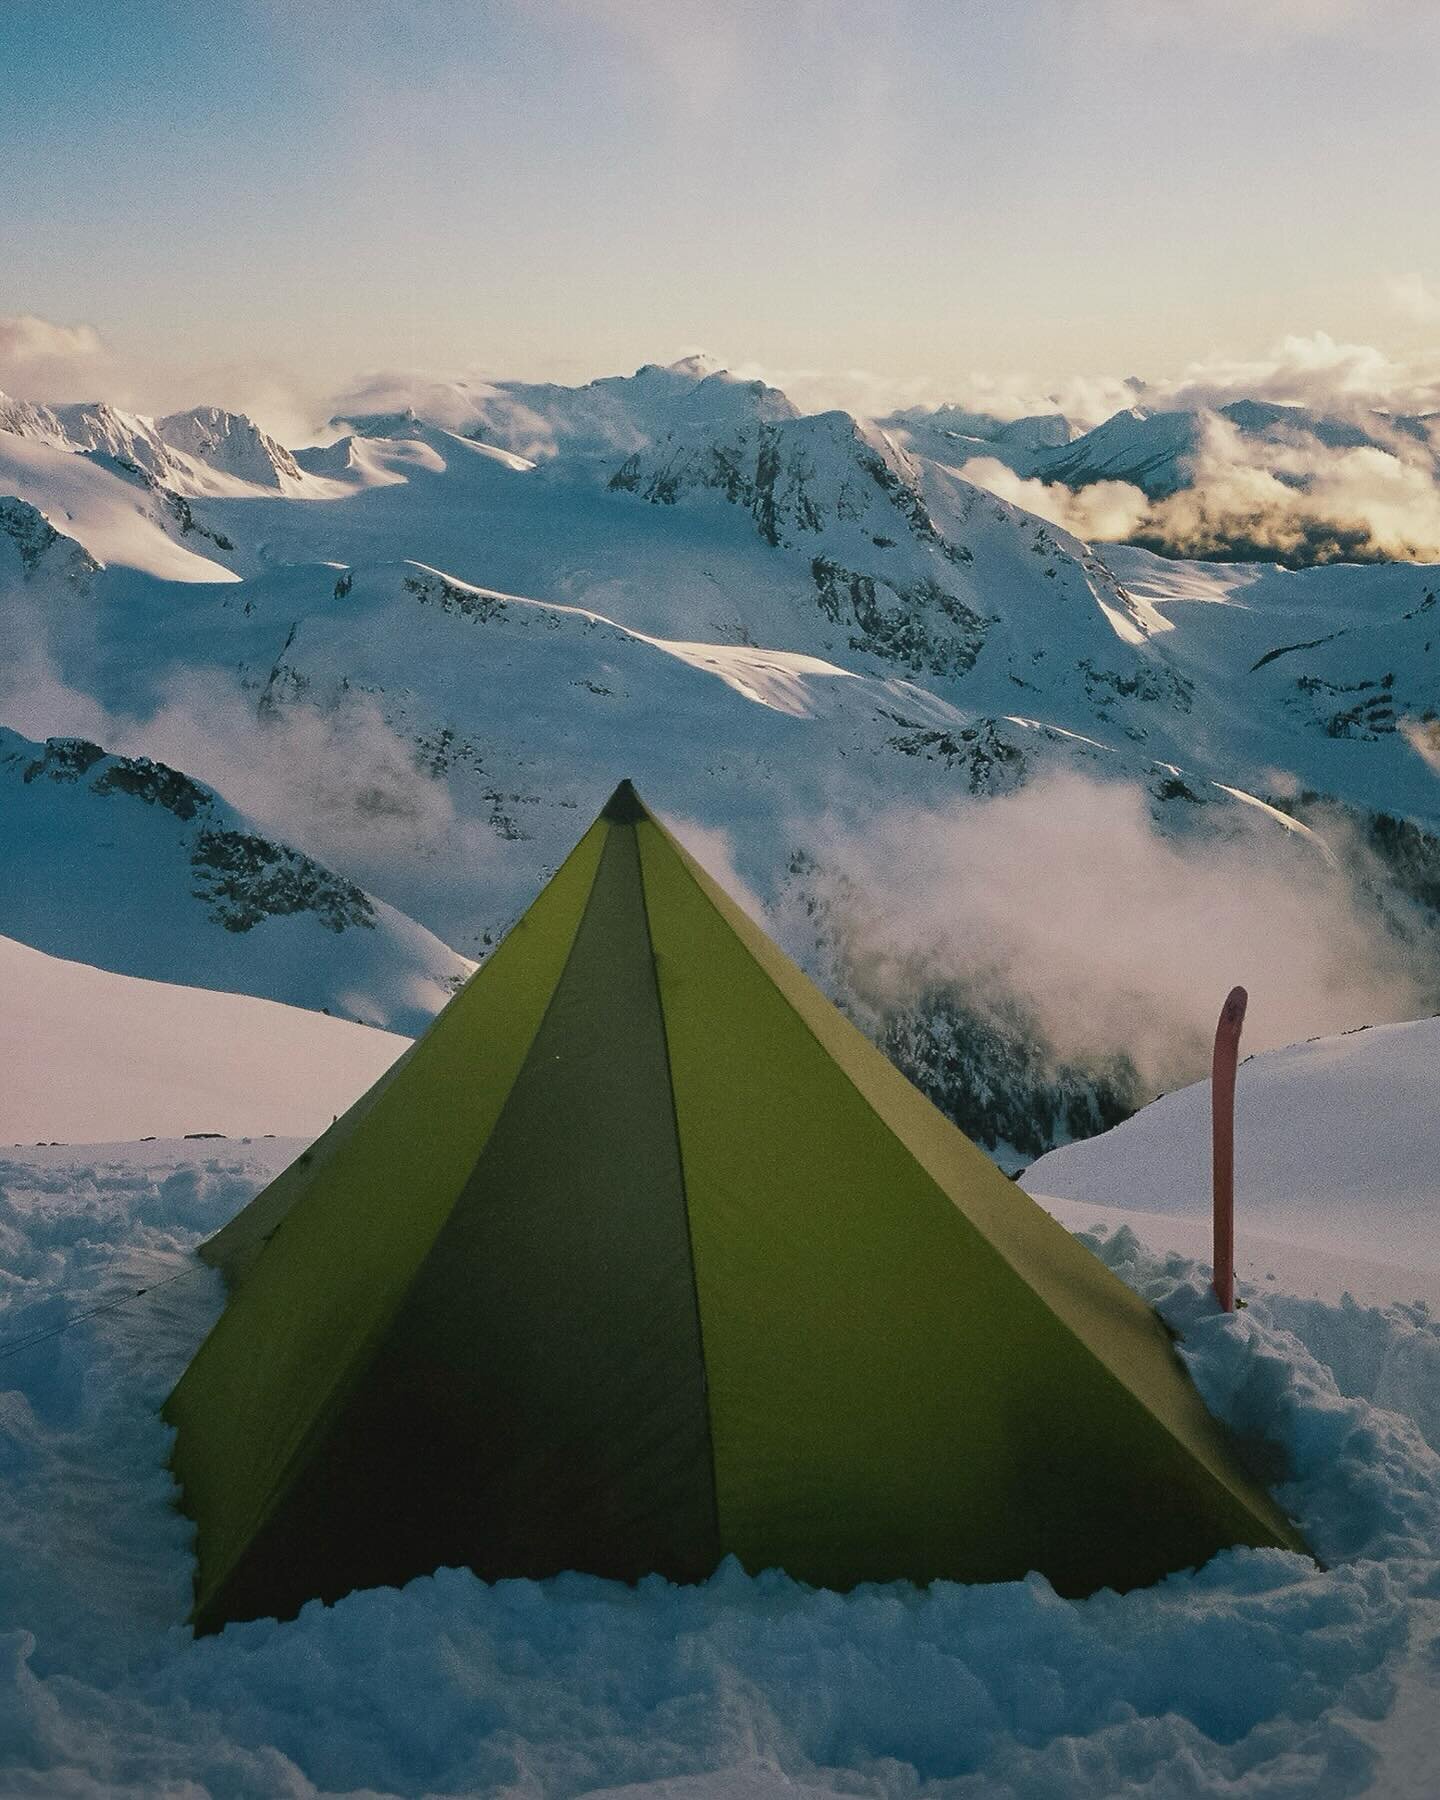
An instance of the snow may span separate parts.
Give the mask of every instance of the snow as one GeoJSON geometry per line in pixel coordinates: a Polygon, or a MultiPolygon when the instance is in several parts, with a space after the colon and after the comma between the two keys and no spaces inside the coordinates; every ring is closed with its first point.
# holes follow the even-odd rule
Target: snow
{"type": "Polygon", "coordinates": [[[1040,1578],[989,1587],[868,1587],[843,1596],[725,1566],[703,1587],[622,1586],[580,1576],[488,1586],[457,1569],[194,1642],[186,1628],[191,1529],[174,1508],[158,1406],[220,1305],[218,1279],[187,1254],[301,1146],[262,1141],[33,1150],[0,1163],[0,1792],[18,1795],[222,1796],[631,1795],[649,1800],[859,1794],[952,1800],[1068,1800],[1244,1794],[1248,1800],[1335,1800],[1364,1792],[1426,1800],[1433,1794],[1440,1603],[1440,1328],[1421,1308],[1368,1308],[1267,1293],[1236,1317],[1218,1315],[1194,1266],[1144,1252],[1129,1231],[1091,1240],[1107,1261],[1162,1308],[1209,1403],[1263,1446],[1279,1492],[1328,1566],[1280,1552],[1232,1551],[1146,1591],[1066,1602],[1040,1578]]]}
{"type": "MultiPolygon", "coordinates": [[[[1440,1117],[1440,1018],[1380,1026],[1289,1047],[1247,1059],[1238,1070],[1236,1093],[1236,1229],[1293,1243],[1338,1259],[1395,1264],[1418,1293],[1440,1282],[1440,1168],[1433,1123],[1440,1117]]],[[[1021,1180],[1027,1191],[1077,1204],[1132,1208],[1202,1229],[1210,1217],[1209,1084],[1203,1081],[1167,1095],[1104,1135],[1056,1149],[1032,1165],[1021,1180]]]]}
{"type": "Polygon", "coordinates": [[[410,1034],[421,1031],[473,967],[423,927],[315,863],[256,834],[252,823],[214,793],[161,765],[104,755],[98,746],[67,739],[38,744],[0,726],[0,931],[39,949],[130,975],[265,997],[410,1034]]]}
{"type": "Polygon", "coordinates": [[[206,1133],[314,1135],[350,1105],[410,1044],[405,1037],[263,999],[136,979],[50,956],[0,936],[0,1071],[0,1143],[87,1142],[206,1133]]]}
{"type": "Polygon", "coordinates": [[[172,540],[150,502],[149,492],[83,456],[43,442],[0,431],[0,494],[12,495],[42,510],[56,530],[79,541],[99,561],[181,583],[232,583],[239,578],[222,564],[172,540]]]}

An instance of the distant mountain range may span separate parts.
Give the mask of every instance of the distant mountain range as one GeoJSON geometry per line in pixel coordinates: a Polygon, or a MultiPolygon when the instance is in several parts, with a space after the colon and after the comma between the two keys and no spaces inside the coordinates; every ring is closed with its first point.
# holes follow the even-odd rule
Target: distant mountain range
{"type": "MultiPolygon", "coordinates": [[[[1440,571],[1422,565],[1218,568],[1085,543],[957,474],[978,453],[1052,480],[1126,479],[1163,494],[1183,475],[1189,414],[1126,414],[1080,438],[1058,416],[1002,423],[952,411],[862,423],[842,413],[803,415],[777,390],[694,360],[571,388],[515,383],[439,387],[422,407],[350,412],[329,445],[288,451],[245,419],[204,408],[153,422],[101,406],[47,408],[0,400],[0,621],[11,649],[0,675],[0,715],[25,733],[3,739],[0,933],[123,972],[252,991],[410,1030],[513,920],[622,774],[763,902],[795,921],[818,826],[862,830],[878,811],[1008,793],[1057,768],[1137,784],[1162,834],[1231,833],[1250,821],[1296,854],[1331,854],[1294,816],[1304,795],[1331,795],[1365,831],[1380,816],[1403,826],[1421,890],[1439,827],[1440,571]],[[229,835],[263,845],[243,868],[208,870],[202,841],[229,835]],[[163,803],[166,781],[198,796],[191,819],[163,803]]],[[[1126,1110],[1125,1073],[1065,1072],[1013,1022],[977,1063],[953,1051],[971,997],[948,995],[928,1011],[874,1022],[895,1053],[987,1141],[1015,1144],[1019,1119],[1049,1118],[1036,1149],[1126,1110]]],[[[1289,429],[1256,408],[1236,429],[1289,429]]],[[[830,965],[833,989],[859,976],[830,965]]]]}
{"type": "Polygon", "coordinates": [[[1440,414],[1400,415],[1369,410],[1350,417],[1329,415],[1301,406],[1242,399],[1210,408],[1128,407],[1086,431],[1058,412],[1006,421],[949,407],[906,409],[879,422],[917,452],[941,463],[960,464],[973,458],[996,458],[1023,477],[1056,482],[1077,490],[1102,481],[1126,482],[1156,500],[1192,486],[1211,420],[1223,421],[1248,445],[1280,451],[1313,444],[1331,450],[1369,448],[1388,452],[1398,443],[1427,451],[1433,466],[1440,467],[1440,414]]]}

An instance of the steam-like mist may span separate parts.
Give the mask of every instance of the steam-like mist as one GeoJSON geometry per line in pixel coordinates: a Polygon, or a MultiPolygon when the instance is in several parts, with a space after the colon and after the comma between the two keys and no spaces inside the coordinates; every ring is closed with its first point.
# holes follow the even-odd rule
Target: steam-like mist
{"type": "MultiPolygon", "coordinates": [[[[330,708],[295,701],[268,713],[219,670],[178,671],[164,684],[156,703],[127,711],[107,710],[59,677],[43,630],[13,595],[0,613],[0,627],[29,626],[9,633],[20,651],[0,679],[0,721],[33,739],[62,735],[85,737],[111,753],[153,758],[208,784],[268,834],[328,864],[409,911],[422,913],[437,884],[426,879],[426,869],[456,867],[479,871],[495,861],[495,839],[483,823],[457,814],[447,785],[422,766],[416,745],[389,724],[371,699],[358,695],[330,708]]],[[[444,933],[454,922],[436,917],[423,920],[444,933]]]]}
{"type": "Polygon", "coordinates": [[[1249,1052],[1432,1009],[1434,1000],[1415,958],[1366,905],[1349,876],[1293,836],[1238,817],[1225,837],[1173,840],[1158,833],[1140,788],[1061,772],[1007,797],[936,812],[897,810],[860,832],[828,820],[797,828],[814,855],[843,973],[862,1002],[881,1010],[915,1003],[930,988],[953,983],[971,1004],[1020,1005],[1037,1021],[1057,1058],[1095,1065],[1124,1052],[1155,1091],[1201,1074],[1220,1002],[1237,981],[1252,991],[1245,1046],[1249,1052]]]}
{"type": "Polygon", "coordinates": [[[1305,431],[1247,438],[1223,415],[1202,414],[1200,447],[1188,468],[1189,484],[1177,493],[1151,501],[1139,487],[1120,481],[1102,481],[1072,489],[1062,483],[1023,478],[995,458],[971,458],[960,470],[967,479],[1087,540],[1133,541],[1171,555],[1205,559],[1272,559],[1302,565],[1339,560],[1440,560],[1440,479],[1437,475],[1437,447],[1429,432],[1394,430],[1372,417],[1367,427],[1384,441],[1372,445],[1332,446],[1305,431]]]}
{"type": "Polygon", "coordinates": [[[1127,541],[1152,518],[1151,504],[1141,489],[1120,481],[1101,481],[1074,490],[1062,483],[1023,477],[995,458],[970,458],[959,471],[964,477],[1014,505],[1043,518],[1085,541],[1127,541]]]}
{"type": "Polygon", "coordinates": [[[323,861],[377,867],[435,853],[444,846],[456,820],[447,790],[416,766],[415,749],[393,730],[370,699],[356,698],[336,710],[292,704],[265,716],[221,674],[199,672],[176,678],[157,711],[142,720],[117,721],[118,741],[110,747],[159,759],[217,784],[231,802],[277,836],[299,844],[323,861]]]}

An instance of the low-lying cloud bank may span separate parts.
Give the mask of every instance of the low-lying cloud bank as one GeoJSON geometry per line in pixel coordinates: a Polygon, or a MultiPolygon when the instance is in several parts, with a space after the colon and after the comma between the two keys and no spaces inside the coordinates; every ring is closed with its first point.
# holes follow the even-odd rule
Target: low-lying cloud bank
{"type": "Polygon", "coordinates": [[[1201,414],[1198,449],[1187,461],[1188,485],[1163,498],[1150,498],[1134,483],[1108,480],[1077,487],[1020,476],[995,458],[971,458],[960,470],[968,479],[1088,540],[1136,542],[1169,555],[1207,559],[1276,560],[1298,566],[1335,561],[1440,560],[1440,418],[1402,429],[1371,413],[1366,426],[1377,443],[1333,446],[1304,428],[1280,427],[1261,438],[1243,433],[1225,416],[1212,412],[1201,414]]]}
{"type": "MultiPolygon", "coordinates": [[[[1169,1089],[1203,1074],[1220,1004],[1236,982],[1252,992],[1245,1048],[1254,1051],[1434,1010],[1438,972],[1431,958],[1386,925],[1348,867],[1247,809],[1237,809],[1225,832],[1175,839],[1159,833],[1140,787],[1061,772],[1002,798],[935,811],[897,809],[859,831],[829,819],[797,828],[819,867],[809,884],[820,897],[837,967],[863,1007],[888,1013],[948,984],[979,1010],[1020,1008],[1033,1019],[1057,1060],[1098,1067],[1126,1055],[1151,1091],[1169,1089]]],[[[796,948],[804,926],[791,919],[786,934],[796,948]]]]}

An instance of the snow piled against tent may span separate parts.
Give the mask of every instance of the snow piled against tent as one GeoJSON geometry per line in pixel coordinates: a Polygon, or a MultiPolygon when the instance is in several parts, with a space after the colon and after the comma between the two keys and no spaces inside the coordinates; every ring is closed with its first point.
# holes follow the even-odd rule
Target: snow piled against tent
{"type": "Polygon", "coordinates": [[[487,1586],[460,1570],[306,1609],[294,1623],[253,1622],[196,1643],[187,1628],[190,1526],[175,1509],[158,1406],[220,1305],[219,1281],[188,1255],[299,1147],[259,1141],[37,1150],[0,1163],[0,1790],[9,1795],[261,1796],[482,1794],[559,1797],[623,1789],[660,1797],[862,1794],[1080,1800],[1087,1796],[1240,1794],[1262,1800],[1428,1792],[1440,1746],[1433,1705],[1440,1669],[1440,1324],[1420,1305],[1379,1309],[1264,1293],[1236,1318],[1218,1316],[1194,1263],[1149,1255],[1125,1228],[1089,1241],[1173,1323],[1205,1398],[1239,1430],[1327,1566],[1275,1551],[1233,1551],[1147,1591],[1064,1602],[1039,1578],[995,1587],[871,1588],[840,1596],[726,1566],[703,1588],[618,1585],[583,1577],[487,1586]]]}

